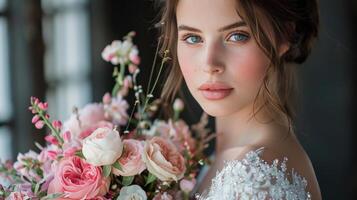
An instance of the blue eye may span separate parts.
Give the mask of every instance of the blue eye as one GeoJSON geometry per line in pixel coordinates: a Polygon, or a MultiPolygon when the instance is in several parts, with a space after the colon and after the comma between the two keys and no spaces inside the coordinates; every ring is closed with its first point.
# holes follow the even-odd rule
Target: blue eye
{"type": "Polygon", "coordinates": [[[201,38],[198,36],[196,36],[192,35],[187,37],[183,40],[190,44],[195,44],[201,42],[201,38]]]}
{"type": "Polygon", "coordinates": [[[231,35],[228,40],[231,41],[236,42],[243,41],[243,42],[249,39],[249,36],[246,35],[241,33],[235,33],[231,35]]]}

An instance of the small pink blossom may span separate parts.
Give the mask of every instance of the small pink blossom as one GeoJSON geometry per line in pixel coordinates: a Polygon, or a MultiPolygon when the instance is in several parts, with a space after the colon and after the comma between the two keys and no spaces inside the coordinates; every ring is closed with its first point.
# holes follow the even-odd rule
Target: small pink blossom
{"type": "Polygon", "coordinates": [[[57,129],[61,129],[62,125],[61,121],[57,120],[56,120],[52,122],[53,127],[57,129]]]}
{"type": "Polygon", "coordinates": [[[180,182],[180,189],[185,192],[188,193],[192,191],[196,183],[196,179],[189,180],[187,179],[182,179],[180,182]]]}
{"type": "Polygon", "coordinates": [[[21,175],[26,177],[31,180],[33,179],[37,181],[41,180],[41,178],[39,174],[37,173],[36,169],[38,166],[34,163],[38,162],[38,154],[35,152],[31,150],[25,154],[19,153],[17,157],[17,161],[14,164],[14,169],[21,175]]]}
{"type": "Polygon", "coordinates": [[[64,154],[64,157],[69,157],[74,156],[77,150],[79,150],[79,148],[77,147],[71,147],[67,149],[66,149],[63,154],[64,154]]]}
{"type": "Polygon", "coordinates": [[[123,96],[118,95],[117,97],[113,98],[112,99],[111,104],[105,105],[104,106],[106,116],[110,119],[111,119],[114,124],[119,125],[125,125],[129,116],[128,117],[127,110],[129,107],[129,106],[126,100],[121,97],[123,96]]]}
{"type": "Polygon", "coordinates": [[[176,99],[175,100],[173,106],[174,110],[178,111],[182,111],[184,108],[184,104],[182,100],[178,98],[176,99]]]}
{"type": "Polygon", "coordinates": [[[137,65],[133,64],[130,64],[128,68],[129,72],[129,73],[134,74],[137,69],[138,69],[137,65]]]}
{"type": "Polygon", "coordinates": [[[154,196],[153,200],[173,200],[173,197],[169,194],[166,192],[162,193],[159,193],[154,196]]]}
{"type": "Polygon", "coordinates": [[[128,77],[127,75],[124,79],[124,87],[128,88],[132,88],[133,86],[133,84],[132,77],[128,75],[128,77]]]}
{"type": "Polygon", "coordinates": [[[44,121],[40,120],[35,123],[35,127],[38,129],[42,129],[45,124],[44,121]]]}
{"type": "Polygon", "coordinates": [[[45,135],[45,140],[50,143],[54,145],[58,145],[59,143],[57,139],[57,138],[52,135],[47,135],[46,137],[45,135]]]}
{"type": "Polygon", "coordinates": [[[24,195],[20,192],[11,192],[11,194],[4,200],[25,200],[25,195],[24,195]]]}
{"type": "Polygon", "coordinates": [[[138,54],[139,53],[137,48],[135,45],[134,48],[130,51],[129,58],[132,63],[136,65],[139,65],[140,63],[140,58],[138,54]]]}
{"type": "Polygon", "coordinates": [[[136,48],[132,43],[131,39],[122,41],[118,40],[114,40],[111,44],[106,46],[102,53],[102,57],[105,61],[110,62],[114,65],[118,65],[119,64],[123,65],[127,63],[130,59],[128,55],[129,55],[132,50],[136,48]]]}
{"type": "Polygon", "coordinates": [[[106,94],[104,95],[102,100],[104,104],[110,104],[111,102],[111,97],[110,93],[106,92],[108,93],[104,93],[106,94]]]}
{"type": "Polygon", "coordinates": [[[34,115],[32,119],[32,123],[34,124],[39,121],[40,117],[39,115],[34,115]]]}
{"type": "Polygon", "coordinates": [[[33,97],[33,96],[29,99],[31,99],[31,104],[32,104],[36,105],[40,103],[40,101],[37,97],[33,97]]]}
{"type": "Polygon", "coordinates": [[[46,102],[42,103],[44,102],[39,102],[41,103],[38,103],[39,110],[40,109],[44,111],[46,111],[48,108],[48,103],[46,102]]]}
{"type": "Polygon", "coordinates": [[[62,135],[64,142],[68,142],[67,143],[71,141],[71,132],[69,131],[67,131],[62,134],[62,135]]]}
{"type": "Polygon", "coordinates": [[[127,95],[129,91],[129,88],[132,88],[133,86],[132,79],[133,78],[129,75],[125,77],[123,82],[123,86],[120,90],[117,95],[118,97],[119,98],[124,96],[128,96],[127,95]]]}
{"type": "Polygon", "coordinates": [[[57,158],[58,153],[56,151],[50,150],[48,152],[47,150],[47,155],[50,159],[54,160],[58,159],[57,158]]]}

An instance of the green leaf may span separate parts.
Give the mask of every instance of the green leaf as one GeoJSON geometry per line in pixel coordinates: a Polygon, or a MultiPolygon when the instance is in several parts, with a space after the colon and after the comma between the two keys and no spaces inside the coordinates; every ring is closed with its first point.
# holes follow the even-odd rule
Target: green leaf
{"type": "Polygon", "coordinates": [[[83,159],[85,159],[85,158],[81,150],[77,151],[76,150],[75,155],[83,159]]]}
{"type": "Polygon", "coordinates": [[[53,193],[55,194],[50,194],[40,199],[43,200],[49,200],[58,198],[62,196],[64,194],[58,193],[53,193]]]}
{"type": "Polygon", "coordinates": [[[103,166],[103,174],[105,177],[109,177],[110,173],[111,173],[111,169],[112,169],[111,165],[107,165],[103,166]]]}
{"type": "Polygon", "coordinates": [[[113,167],[119,170],[123,171],[121,166],[119,162],[115,162],[113,165],[113,167]]]}
{"type": "Polygon", "coordinates": [[[135,176],[123,176],[122,184],[125,186],[126,186],[130,185],[133,181],[135,176]]]}
{"type": "Polygon", "coordinates": [[[146,180],[145,186],[151,183],[156,180],[156,176],[149,172],[148,176],[146,180]]]}
{"type": "Polygon", "coordinates": [[[35,187],[34,192],[36,194],[37,194],[40,188],[41,184],[41,182],[38,182],[35,187]]]}

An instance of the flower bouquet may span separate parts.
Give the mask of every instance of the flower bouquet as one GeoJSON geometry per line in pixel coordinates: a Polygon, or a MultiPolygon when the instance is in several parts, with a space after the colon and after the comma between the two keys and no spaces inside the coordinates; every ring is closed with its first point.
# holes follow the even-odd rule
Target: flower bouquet
{"type": "Polygon", "coordinates": [[[44,137],[47,142],[46,147],[36,143],[40,152],[30,151],[24,154],[18,154],[16,162],[12,164],[10,161],[0,162],[0,199],[97,199],[140,200],[153,199],[157,200],[180,199],[189,199],[190,193],[194,187],[200,166],[209,161],[205,156],[203,152],[212,136],[208,135],[209,130],[205,128],[207,124],[207,115],[203,114],[200,121],[196,125],[189,126],[179,117],[185,105],[177,98],[173,105],[174,114],[170,119],[166,120],[155,118],[155,113],[161,106],[160,99],[153,100],[153,93],[164,65],[169,59],[166,52],[162,60],[158,74],[152,88],[150,84],[153,71],[152,69],[148,86],[148,91],[145,95],[141,85],[137,85],[137,76],[140,71],[138,67],[140,63],[139,51],[132,41],[135,33],[131,32],[121,40],[114,41],[101,52],[103,59],[115,65],[113,74],[115,85],[111,92],[104,95],[101,102],[89,104],[80,109],[76,108],[70,118],[63,122],[51,119],[48,113],[48,103],[42,102],[37,98],[31,96],[31,104],[29,108],[33,115],[32,122],[37,129],[47,128],[50,132],[44,137]],[[135,103],[131,108],[125,99],[131,90],[135,95],[135,103]],[[131,113],[127,114],[130,107],[131,113]]]}

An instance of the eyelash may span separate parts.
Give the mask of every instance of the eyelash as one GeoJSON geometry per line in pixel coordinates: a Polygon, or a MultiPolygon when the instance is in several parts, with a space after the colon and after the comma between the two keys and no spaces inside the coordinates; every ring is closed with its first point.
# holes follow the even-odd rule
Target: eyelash
{"type": "MultiPolygon", "coordinates": [[[[199,43],[199,42],[188,42],[187,40],[190,38],[194,37],[198,37],[200,40],[200,42],[202,41],[201,37],[197,35],[189,33],[183,36],[181,40],[190,45],[193,45],[199,43]]],[[[232,41],[233,42],[245,42],[249,40],[250,38],[249,34],[245,33],[238,32],[234,32],[229,35],[228,39],[231,38],[231,37],[236,35],[245,37],[246,38],[242,40],[232,41]]]]}

